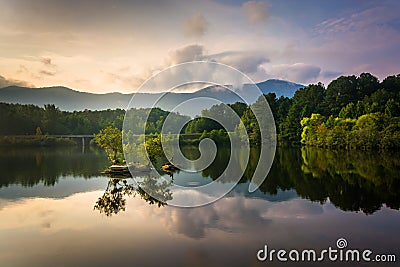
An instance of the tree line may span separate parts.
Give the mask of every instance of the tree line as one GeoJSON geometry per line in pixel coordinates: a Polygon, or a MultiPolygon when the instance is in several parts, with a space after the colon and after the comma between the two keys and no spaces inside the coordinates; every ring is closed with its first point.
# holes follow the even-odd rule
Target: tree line
{"type": "MultiPolygon", "coordinates": [[[[240,118],[247,132],[251,144],[259,144],[261,140],[259,126],[252,110],[261,108],[260,98],[264,97],[268,102],[275,121],[278,140],[290,143],[332,147],[358,148],[383,147],[400,147],[400,75],[387,77],[381,82],[374,76],[368,73],[363,73],[359,76],[342,76],[333,81],[326,87],[321,83],[309,85],[296,91],[292,98],[282,96],[277,98],[275,93],[269,93],[262,96],[251,106],[240,103],[229,105],[220,104],[202,112],[202,115],[218,117],[225,116],[226,109],[232,108],[240,118]]],[[[210,119],[202,117],[191,121],[186,128],[186,133],[200,133],[204,131],[208,132],[223,129],[221,125],[210,119]]],[[[230,117],[226,119],[232,122],[226,130],[230,132],[232,129],[240,135],[239,121],[230,117]]]]}
{"type": "MultiPolygon", "coordinates": [[[[12,104],[0,103],[0,123],[3,127],[0,128],[0,135],[47,135],[88,134],[94,134],[109,126],[122,130],[123,121],[126,111],[122,109],[110,110],[112,109],[97,111],[87,110],[70,112],[62,111],[53,104],[44,105],[44,107],[40,107],[33,105],[12,104]]],[[[133,124],[127,125],[132,129],[133,133],[140,133],[145,126],[146,133],[160,133],[162,128],[163,123],[170,112],[156,108],[148,109],[137,109],[128,111],[129,121],[133,124]]],[[[188,117],[173,112],[171,122],[172,120],[171,129],[176,124],[183,120],[187,120],[188,117]]]]}
{"type": "MultiPolygon", "coordinates": [[[[220,138],[221,142],[226,142],[229,132],[234,132],[240,136],[246,130],[251,144],[258,145],[261,141],[259,125],[253,112],[262,108],[261,103],[263,97],[267,100],[275,120],[278,140],[291,143],[320,146],[353,148],[364,147],[399,147],[400,113],[400,75],[386,77],[383,81],[368,73],[363,73],[359,76],[342,76],[334,80],[326,87],[321,83],[309,85],[296,91],[292,98],[282,96],[277,98],[275,93],[269,93],[262,96],[251,106],[239,102],[227,105],[221,104],[202,111],[202,116],[190,120],[182,130],[177,131],[179,125],[189,117],[172,112],[172,123],[167,131],[173,133],[197,134],[206,137],[220,138]]],[[[44,134],[94,134],[110,125],[121,130],[125,113],[122,109],[113,110],[93,111],[88,110],[71,112],[62,111],[53,105],[47,105],[43,108],[31,105],[8,104],[0,103],[0,124],[7,126],[0,128],[0,135],[38,134],[38,129],[44,134]]],[[[155,134],[160,133],[165,120],[171,113],[157,108],[150,109],[139,109],[127,113],[132,133],[140,133],[144,126],[146,134],[155,134]]]]}
{"type": "Polygon", "coordinates": [[[125,111],[121,109],[114,110],[92,111],[89,110],[72,112],[62,111],[53,104],[44,105],[44,107],[40,107],[33,105],[10,104],[0,103],[0,123],[4,126],[0,128],[0,135],[33,135],[42,133],[43,135],[48,134],[52,135],[63,134],[93,134],[110,125],[114,127],[121,128],[125,111]]]}

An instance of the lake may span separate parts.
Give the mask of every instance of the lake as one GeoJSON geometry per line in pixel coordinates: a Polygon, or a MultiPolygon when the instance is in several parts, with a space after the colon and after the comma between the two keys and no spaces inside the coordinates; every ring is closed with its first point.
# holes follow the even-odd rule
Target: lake
{"type": "MultiPolygon", "coordinates": [[[[269,249],[299,250],[310,249],[320,251],[329,247],[337,248],[337,239],[346,238],[348,248],[369,249],[375,254],[394,254],[397,258],[397,263],[355,262],[350,263],[338,260],[332,263],[327,261],[323,265],[344,266],[352,265],[369,266],[398,266],[400,241],[400,153],[353,151],[330,151],[313,148],[294,148],[278,147],[270,173],[260,188],[252,194],[248,192],[249,181],[259,152],[255,149],[250,150],[250,162],[240,183],[226,196],[212,204],[196,208],[178,208],[159,203],[136,188],[132,178],[120,179],[105,176],[100,173],[108,164],[105,154],[96,148],[7,148],[0,148],[0,265],[9,267],[24,266],[34,267],[59,266],[269,266],[282,265],[276,257],[270,262],[257,260],[257,253],[267,245],[269,249]]],[[[173,173],[173,182],[181,185],[196,186],[207,183],[219,176],[226,165],[229,151],[222,149],[213,164],[205,170],[196,174],[180,172],[173,173]]],[[[193,147],[185,147],[186,153],[195,157],[197,152],[193,147]]],[[[311,262],[296,262],[292,266],[310,266],[311,262]]],[[[166,193],[165,188],[160,188],[166,198],[175,197],[166,193]]],[[[155,177],[144,175],[143,179],[151,180],[155,177]]]]}

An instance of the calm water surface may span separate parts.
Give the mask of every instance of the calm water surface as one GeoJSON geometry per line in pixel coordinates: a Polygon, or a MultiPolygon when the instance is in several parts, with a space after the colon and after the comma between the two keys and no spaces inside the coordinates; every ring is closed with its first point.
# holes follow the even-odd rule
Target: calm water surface
{"type": "MultiPolygon", "coordinates": [[[[383,264],[370,263],[371,266],[399,266],[400,254],[400,153],[336,152],[317,149],[299,149],[279,148],[267,179],[258,191],[248,194],[249,178],[255,167],[258,151],[252,149],[250,163],[240,184],[229,194],[213,204],[198,208],[188,209],[161,205],[136,188],[133,179],[113,179],[100,173],[109,164],[101,150],[74,148],[42,149],[0,148],[0,266],[41,266],[268,266],[281,265],[276,262],[258,262],[256,252],[267,244],[270,249],[299,249],[312,248],[318,251],[330,247],[336,247],[336,240],[341,237],[346,238],[350,248],[370,249],[375,253],[387,253],[396,254],[398,262],[383,264]]],[[[182,172],[174,173],[174,183],[192,186],[208,183],[220,175],[227,162],[228,151],[221,150],[215,162],[206,170],[195,175],[182,172]]],[[[175,197],[168,194],[167,186],[159,186],[158,190],[166,199],[175,197]]],[[[152,175],[144,175],[143,180],[150,182],[155,179],[152,175]]],[[[195,157],[196,151],[187,146],[187,153],[195,157]]],[[[309,266],[310,263],[293,263],[292,266],[309,266]]],[[[337,262],[333,266],[351,265],[337,262]]],[[[365,262],[359,266],[369,266],[365,262]]],[[[240,166],[239,156],[236,164],[240,166]]]]}

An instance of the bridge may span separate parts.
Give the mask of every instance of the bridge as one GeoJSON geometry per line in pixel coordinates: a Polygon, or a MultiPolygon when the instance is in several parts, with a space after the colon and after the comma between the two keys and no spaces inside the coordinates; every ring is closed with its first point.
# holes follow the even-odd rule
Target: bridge
{"type": "MultiPolygon", "coordinates": [[[[47,134],[45,135],[43,134],[42,136],[56,137],[59,138],[94,138],[95,134],[91,134],[89,135],[85,134],[71,135],[66,134],[62,135],[51,135],[47,134]]],[[[25,138],[29,138],[40,137],[37,135],[30,135],[26,134],[28,135],[6,135],[4,136],[11,137],[25,138]]]]}
{"type": "Polygon", "coordinates": [[[57,138],[71,138],[69,139],[77,138],[82,140],[82,146],[84,149],[85,145],[85,139],[90,139],[94,138],[94,134],[90,135],[85,135],[81,134],[83,135],[46,135],[49,136],[57,138]]]}
{"type": "MultiPolygon", "coordinates": [[[[42,135],[45,136],[57,138],[64,138],[77,139],[81,139],[82,141],[82,147],[84,148],[86,143],[85,140],[94,138],[94,134],[90,135],[84,134],[80,134],[76,135],[42,135]]],[[[40,136],[36,135],[9,135],[6,137],[24,138],[36,138],[40,136]]]]}
{"type": "MultiPolygon", "coordinates": [[[[94,134],[90,135],[87,135],[84,134],[80,135],[48,135],[46,136],[61,138],[94,138],[94,134]]],[[[36,134],[35,136],[37,136],[36,134]]]]}

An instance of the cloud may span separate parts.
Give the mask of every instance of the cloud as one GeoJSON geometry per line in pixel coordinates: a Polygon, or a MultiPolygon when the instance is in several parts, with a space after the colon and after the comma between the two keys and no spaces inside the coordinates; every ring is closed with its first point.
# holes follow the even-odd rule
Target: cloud
{"type": "MultiPolygon", "coordinates": [[[[106,73],[106,82],[109,83],[115,84],[119,86],[123,89],[137,88],[144,82],[144,78],[136,76],[137,75],[128,74],[130,73],[127,74],[123,72],[108,72],[110,73],[106,73]]],[[[90,82],[86,80],[80,80],[79,82],[84,84],[88,84],[90,82]]]]}
{"type": "Polygon", "coordinates": [[[320,33],[337,33],[342,32],[357,31],[377,26],[380,24],[388,22],[390,19],[385,11],[385,7],[374,7],[362,11],[357,13],[354,13],[349,16],[342,17],[338,18],[329,19],[324,21],[320,23],[316,26],[316,31],[320,33]],[[385,14],[385,16],[381,16],[381,14],[385,14]]]}
{"type": "Polygon", "coordinates": [[[163,222],[168,230],[173,233],[178,233],[190,238],[197,239],[204,238],[209,230],[214,229],[221,231],[232,233],[233,232],[239,233],[249,225],[256,227],[270,223],[270,219],[262,217],[262,213],[267,211],[268,208],[262,207],[262,208],[252,205],[252,201],[238,196],[234,198],[226,198],[222,199],[218,202],[196,209],[170,209],[164,211],[163,222]]]}
{"type": "Polygon", "coordinates": [[[183,26],[184,35],[188,37],[200,37],[204,35],[206,33],[208,24],[203,14],[196,14],[186,19],[183,26]]]}
{"type": "Polygon", "coordinates": [[[40,70],[39,73],[40,74],[48,76],[52,76],[56,75],[56,72],[49,71],[45,70],[40,70]]]}
{"type": "Polygon", "coordinates": [[[400,2],[388,0],[383,2],[379,5],[356,12],[323,21],[317,25],[314,30],[318,33],[322,34],[331,33],[362,32],[370,32],[373,30],[393,28],[397,28],[399,17],[398,10],[400,7],[400,2]]]}
{"type": "Polygon", "coordinates": [[[33,85],[24,81],[12,79],[7,79],[4,77],[0,75],[0,88],[3,88],[9,86],[16,86],[29,87],[33,87],[33,85]]]}
{"type": "MultiPolygon", "coordinates": [[[[232,67],[242,72],[255,81],[264,80],[266,76],[265,70],[261,65],[270,61],[263,53],[255,51],[226,51],[221,53],[213,54],[207,53],[205,47],[199,44],[191,44],[169,52],[168,56],[164,62],[164,64],[158,66],[148,72],[150,75],[174,65],[194,61],[205,61],[222,63],[232,67]]],[[[202,73],[197,73],[196,80],[201,78],[207,80],[211,77],[216,77],[214,76],[219,75],[213,66],[207,70],[203,70],[202,73]]],[[[158,91],[167,87],[165,84],[159,84],[151,89],[154,91],[158,91]]],[[[193,91],[193,88],[185,87],[183,88],[179,88],[180,91],[193,91]]],[[[241,76],[240,81],[234,82],[238,86],[243,78],[241,76]]],[[[183,75],[193,75],[189,73],[180,74],[183,75]]],[[[171,72],[172,76],[177,75],[176,73],[171,72]]],[[[190,73],[190,67],[186,70],[190,73]]],[[[172,77],[170,80],[175,80],[172,77]]]]}
{"type": "Polygon", "coordinates": [[[266,69],[268,75],[275,78],[287,80],[304,84],[312,83],[321,81],[329,81],[338,77],[344,74],[343,72],[328,70],[322,70],[321,67],[309,64],[301,63],[297,63],[293,64],[284,64],[274,65],[266,69]]]}
{"type": "Polygon", "coordinates": [[[20,64],[17,71],[18,74],[25,73],[29,73],[29,69],[25,66],[26,65],[20,64]]]}
{"type": "Polygon", "coordinates": [[[40,62],[44,65],[45,69],[39,70],[39,75],[52,76],[56,75],[58,73],[54,70],[56,69],[56,65],[52,63],[52,59],[48,57],[42,57],[41,59],[40,57],[40,62]]]}
{"type": "Polygon", "coordinates": [[[322,71],[320,75],[322,77],[325,79],[334,79],[344,74],[343,72],[334,71],[330,71],[329,70],[325,71],[322,71]]]}
{"type": "MultiPolygon", "coordinates": [[[[214,54],[207,53],[205,47],[200,44],[191,44],[168,52],[168,56],[164,61],[164,63],[149,69],[147,77],[155,75],[151,82],[151,86],[148,84],[140,90],[148,90],[152,92],[157,92],[164,91],[173,86],[190,81],[210,81],[210,79],[215,82],[218,81],[224,84],[229,80],[229,84],[236,86],[240,86],[246,82],[264,80],[267,74],[261,65],[270,61],[263,53],[254,51],[226,51],[222,53],[214,54]],[[222,71],[223,67],[212,64],[199,70],[196,66],[188,64],[185,68],[179,71],[174,71],[174,69],[169,67],[179,64],[192,62],[195,61],[201,61],[222,63],[232,67],[240,71],[249,76],[249,77],[244,76],[226,77],[227,73],[222,71]],[[161,71],[164,75],[156,75],[161,71]],[[167,73],[171,76],[166,80],[167,73]]],[[[191,92],[197,89],[204,88],[203,84],[192,87],[187,85],[175,90],[191,92]]]]}
{"type": "Polygon", "coordinates": [[[248,23],[252,25],[258,24],[267,21],[269,17],[268,10],[268,5],[266,2],[256,1],[251,1],[244,3],[243,6],[242,6],[248,18],[248,23]]]}
{"type": "Polygon", "coordinates": [[[370,64],[359,64],[361,65],[355,66],[352,70],[352,72],[359,73],[365,72],[369,72],[372,68],[373,66],[370,64]]]}
{"type": "Polygon", "coordinates": [[[297,63],[293,64],[286,64],[274,65],[268,69],[267,68],[267,73],[271,76],[278,78],[301,83],[306,83],[315,82],[321,73],[321,68],[317,66],[312,65],[303,63],[297,63]]]}
{"type": "Polygon", "coordinates": [[[172,65],[181,63],[186,62],[203,60],[210,61],[214,61],[228,65],[233,67],[247,74],[254,74],[260,71],[260,66],[265,63],[269,62],[269,60],[263,53],[250,51],[226,51],[221,53],[213,54],[209,54],[205,53],[205,49],[203,45],[193,44],[195,45],[190,45],[171,51],[169,55],[168,65],[172,65]]]}
{"type": "Polygon", "coordinates": [[[275,205],[271,205],[267,211],[262,215],[268,218],[274,217],[277,218],[306,218],[312,216],[317,216],[323,214],[324,211],[320,204],[312,202],[302,199],[298,199],[296,200],[284,201],[279,203],[275,203],[275,205]]]}
{"type": "MultiPolygon", "coordinates": [[[[173,234],[177,233],[193,239],[198,239],[206,237],[213,231],[217,230],[222,232],[233,233],[243,233],[244,230],[247,235],[258,236],[260,229],[265,229],[265,226],[272,226],[277,221],[282,219],[290,221],[318,216],[324,213],[324,209],[320,204],[307,201],[303,199],[293,199],[284,201],[274,202],[267,201],[263,199],[250,199],[236,194],[235,198],[225,197],[214,203],[195,209],[166,209],[159,211],[158,216],[162,215],[161,223],[165,225],[165,228],[173,234]],[[247,226],[252,225],[251,229],[247,226]]],[[[193,195],[194,199],[201,196],[193,195]]]]}
{"type": "Polygon", "coordinates": [[[400,45],[400,35],[399,26],[400,16],[398,11],[400,7],[400,1],[385,0],[375,4],[368,4],[366,9],[361,6],[357,6],[356,11],[346,10],[348,11],[337,12],[335,16],[321,22],[311,29],[315,42],[306,47],[301,51],[309,50],[309,57],[313,57],[323,64],[330,68],[340,69],[344,74],[355,74],[363,72],[370,72],[382,79],[389,74],[398,71],[398,48],[400,45]]]}
{"type": "Polygon", "coordinates": [[[254,74],[261,70],[260,66],[265,63],[270,62],[270,61],[263,53],[257,52],[248,51],[244,52],[240,51],[228,51],[226,52],[207,56],[209,59],[217,61],[231,66],[247,74],[254,74]]]}
{"type": "Polygon", "coordinates": [[[44,58],[41,58],[40,62],[44,64],[46,66],[51,67],[55,67],[55,64],[52,63],[52,59],[51,58],[47,58],[43,57],[44,58]]]}
{"type": "Polygon", "coordinates": [[[179,64],[181,63],[193,61],[203,60],[204,58],[204,47],[201,45],[193,44],[195,45],[189,45],[169,52],[169,59],[168,61],[169,65],[179,64]]]}
{"type": "MultiPolygon", "coordinates": [[[[100,91],[119,90],[119,84],[106,84],[107,76],[99,73],[118,73],[119,66],[131,65],[130,73],[147,78],[155,73],[147,70],[159,70],[165,68],[169,50],[185,45],[185,40],[200,40],[204,46],[202,51],[180,51],[173,55],[174,63],[200,58],[207,59],[210,54],[238,50],[265,51],[264,55],[252,52],[245,54],[233,54],[216,60],[233,66],[253,76],[266,78],[263,67],[267,56],[274,64],[302,62],[312,64],[325,69],[342,71],[347,74],[361,64],[371,64],[367,71],[375,74],[381,79],[398,70],[398,48],[400,43],[399,14],[400,1],[392,0],[363,4],[348,3],[328,4],[321,7],[310,2],[306,3],[259,0],[246,0],[241,2],[209,1],[205,4],[198,1],[112,1],[102,0],[94,6],[91,0],[76,1],[28,0],[4,0],[1,9],[0,37],[7,59],[2,59],[0,73],[8,77],[26,80],[41,86],[60,84],[90,91],[100,91]],[[91,83],[84,88],[72,82],[90,77],[91,83]],[[42,68],[48,72],[58,71],[58,75],[36,77],[42,68]],[[309,20],[303,12],[295,12],[301,8],[318,15],[309,20]],[[31,73],[17,73],[20,64],[26,65],[31,73]],[[83,63],[75,59],[87,57],[83,63]],[[132,25],[141,25],[132,32],[132,25]],[[56,64],[56,69],[49,67],[56,64]]],[[[319,78],[325,76],[321,71],[319,78]]]]}

